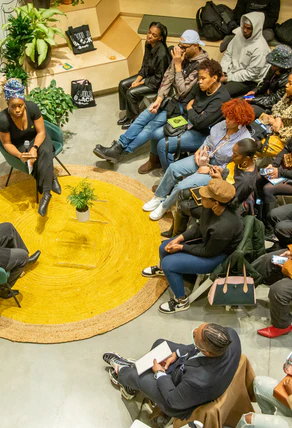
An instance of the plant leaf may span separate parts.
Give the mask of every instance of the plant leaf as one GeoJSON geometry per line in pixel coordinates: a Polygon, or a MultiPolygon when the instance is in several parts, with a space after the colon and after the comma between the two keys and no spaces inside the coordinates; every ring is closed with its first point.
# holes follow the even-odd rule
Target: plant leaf
{"type": "Polygon", "coordinates": [[[38,55],[38,65],[40,65],[46,58],[48,50],[48,44],[42,39],[37,39],[36,46],[39,57],[38,55]]]}
{"type": "Polygon", "coordinates": [[[48,35],[48,30],[47,26],[41,23],[37,23],[39,24],[36,24],[36,28],[37,28],[47,35],[48,35]]]}
{"type": "Polygon", "coordinates": [[[25,52],[28,57],[34,62],[35,60],[35,51],[36,39],[32,39],[34,40],[32,42],[27,44],[25,52]]]}
{"type": "Polygon", "coordinates": [[[45,9],[45,10],[42,14],[43,19],[48,19],[55,15],[62,15],[66,16],[66,14],[65,13],[60,11],[59,9],[55,8],[51,8],[49,9],[45,9]]]}

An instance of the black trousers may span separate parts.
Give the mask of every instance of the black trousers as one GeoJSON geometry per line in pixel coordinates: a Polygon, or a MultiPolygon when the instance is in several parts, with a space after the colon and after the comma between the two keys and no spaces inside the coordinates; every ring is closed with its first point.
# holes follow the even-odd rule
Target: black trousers
{"type": "Polygon", "coordinates": [[[225,84],[225,87],[228,91],[231,97],[232,98],[237,97],[241,95],[245,95],[245,94],[253,89],[257,86],[257,83],[251,81],[241,82],[230,81],[225,84]]]}
{"type": "Polygon", "coordinates": [[[130,88],[131,84],[136,80],[137,75],[135,75],[120,81],[119,86],[119,98],[120,110],[126,110],[126,118],[131,119],[135,118],[140,114],[139,108],[139,104],[143,98],[146,94],[156,92],[145,85],[141,85],[135,88],[130,88]]]}
{"type": "MultiPolygon", "coordinates": [[[[163,412],[169,416],[183,418],[188,416],[189,412],[189,409],[172,409],[166,401],[162,395],[158,387],[157,382],[151,369],[148,370],[139,376],[135,367],[131,368],[124,368],[119,371],[118,377],[118,381],[123,385],[130,387],[131,389],[141,391],[155,403],[156,403],[163,412]]],[[[176,350],[181,348],[181,345],[167,340],[167,342],[172,352],[176,351],[176,350]]],[[[162,343],[166,339],[159,339],[154,342],[151,349],[152,349],[162,343]]],[[[184,348],[180,355],[183,355],[185,348],[184,348]]],[[[171,365],[168,370],[171,370],[171,365]]],[[[176,362],[172,365],[175,366],[176,362]]]]}
{"type": "Polygon", "coordinates": [[[292,316],[290,312],[290,304],[292,300],[292,279],[283,276],[281,268],[271,263],[272,255],[281,255],[285,250],[283,249],[261,256],[251,264],[263,277],[263,282],[268,285],[271,285],[268,296],[270,301],[270,310],[272,325],[278,328],[286,328],[292,323],[292,316]]]}
{"type": "Polygon", "coordinates": [[[8,280],[8,284],[9,284],[11,288],[19,277],[28,261],[28,250],[23,241],[21,237],[15,228],[11,223],[8,222],[0,224],[0,266],[8,272],[10,272],[10,276],[8,280]]]}
{"type": "Polygon", "coordinates": [[[281,183],[274,185],[268,181],[265,177],[259,175],[256,182],[257,192],[260,198],[265,203],[269,203],[276,202],[276,196],[279,195],[292,195],[292,185],[290,184],[285,183],[281,183]]]}
{"type": "MultiPolygon", "coordinates": [[[[37,161],[34,163],[33,168],[32,175],[36,180],[38,184],[39,193],[42,193],[46,191],[51,191],[52,187],[53,176],[54,170],[53,164],[54,152],[54,148],[50,136],[46,135],[45,139],[39,148],[37,161]]],[[[25,152],[25,148],[23,145],[17,148],[21,152],[25,152]]],[[[34,144],[34,140],[30,142],[30,149],[34,144]]]]}
{"type": "Polygon", "coordinates": [[[268,213],[267,220],[268,222],[274,230],[277,237],[279,241],[281,248],[285,248],[290,244],[292,244],[292,204],[288,204],[273,209],[268,213]]]}

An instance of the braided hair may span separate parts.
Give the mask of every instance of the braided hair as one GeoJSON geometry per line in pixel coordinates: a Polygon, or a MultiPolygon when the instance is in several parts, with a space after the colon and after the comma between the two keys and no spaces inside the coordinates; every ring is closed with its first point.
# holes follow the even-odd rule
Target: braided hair
{"type": "Polygon", "coordinates": [[[209,323],[202,329],[202,338],[207,345],[209,350],[213,354],[217,356],[223,355],[228,347],[232,342],[228,333],[226,329],[218,324],[213,323],[209,323]]]}

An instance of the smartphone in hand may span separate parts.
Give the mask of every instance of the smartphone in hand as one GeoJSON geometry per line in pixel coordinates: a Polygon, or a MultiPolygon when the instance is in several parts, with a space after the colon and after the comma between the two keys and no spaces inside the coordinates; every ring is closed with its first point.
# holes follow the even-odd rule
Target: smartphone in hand
{"type": "Polygon", "coordinates": [[[265,176],[273,172],[273,168],[260,168],[260,175],[265,176]]]}
{"type": "Polygon", "coordinates": [[[273,255],[271,260],[273,264],[282,265],[288,260],[288,257],[279,256],[275,255],[273,255]]]}

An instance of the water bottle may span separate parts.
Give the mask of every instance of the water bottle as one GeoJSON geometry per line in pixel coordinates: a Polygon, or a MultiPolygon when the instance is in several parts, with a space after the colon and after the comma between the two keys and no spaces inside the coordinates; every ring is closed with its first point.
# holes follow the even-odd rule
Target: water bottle
{"type": "Polygon", "coordinates": [[[29,148],[30,144],[29,140],[25,140],[24,142],[25,152],[29,152],[29,148]]]}

